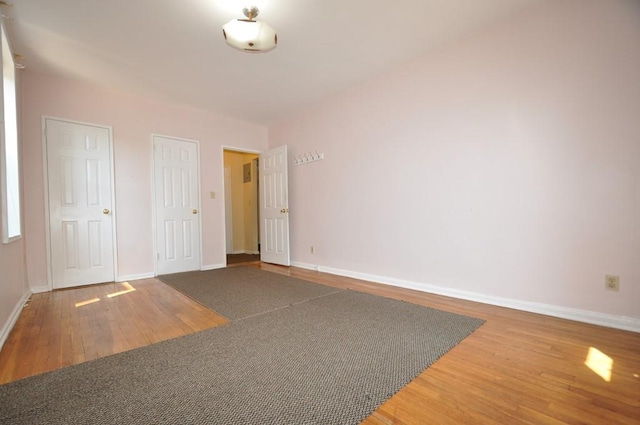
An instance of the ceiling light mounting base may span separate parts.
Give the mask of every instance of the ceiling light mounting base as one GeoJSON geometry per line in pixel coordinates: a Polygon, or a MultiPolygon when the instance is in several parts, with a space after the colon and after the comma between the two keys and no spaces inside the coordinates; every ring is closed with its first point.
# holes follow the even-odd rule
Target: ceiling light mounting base
{"type": "Polygon", "coordinates": [[[242,10],[244,15],[250,20],[252,20],[259,15],[259,11],[258,7],[254,6],[247,6],[249,7],[244,7],[242,10]]]}

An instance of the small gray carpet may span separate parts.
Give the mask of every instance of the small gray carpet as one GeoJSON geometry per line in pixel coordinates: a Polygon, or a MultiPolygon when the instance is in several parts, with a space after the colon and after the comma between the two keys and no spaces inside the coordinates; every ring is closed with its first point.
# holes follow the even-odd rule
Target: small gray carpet
{"type": "Polygon", "coordinates": [[[0,387],[0,424],[324,424],[356,424],[363,420],[385,401],[482,324],[481,320],[353,291],[338,291],[232,322],[227,325],[18,381],[0,387]]]}
{"type": "Polygon", "coordinates": [[[339,289],[248,267],[235,267],[206,271],[197,271],[158,276],[160,280],[194,299],[230,320],[237,320],[288,306],[331,293],[343,291],[339,289]]]}

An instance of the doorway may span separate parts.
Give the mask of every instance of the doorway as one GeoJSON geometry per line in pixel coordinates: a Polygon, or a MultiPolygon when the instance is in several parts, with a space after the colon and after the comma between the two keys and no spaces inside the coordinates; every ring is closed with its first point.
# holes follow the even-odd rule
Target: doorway
{"type": "Polygon", "coordinates": [[[225,228],[227,265],[234,264],[260,261],[259,203],[258,198],[259,183],[258,172],[258,154],[255,153],[224,149],[223,154],[224,158],[225,214],[225,228]]]}

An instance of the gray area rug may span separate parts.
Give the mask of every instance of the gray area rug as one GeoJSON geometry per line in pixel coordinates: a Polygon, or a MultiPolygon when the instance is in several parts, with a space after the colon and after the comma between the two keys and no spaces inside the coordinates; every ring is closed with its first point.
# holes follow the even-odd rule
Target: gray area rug
{"type": "Polygon", "coordinates": [[[481,320],[353,291],[337,291],[259,315],[251,315],[223,326],[18,381],[0,387],[0,424],[358,424],[380,405],[482,324],[481,320]]]}
{"type": "Polygon", "coordinates": [[[343,290],[249,267],[234,267],[207,271],[199,271],[157,276],[162,281],[232,321],[271,311],[332,293],[343,290]]]}

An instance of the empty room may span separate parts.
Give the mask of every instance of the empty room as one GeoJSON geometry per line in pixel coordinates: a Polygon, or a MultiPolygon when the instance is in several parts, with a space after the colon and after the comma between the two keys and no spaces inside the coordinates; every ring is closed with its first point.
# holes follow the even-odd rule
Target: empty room
{"type": "Polygon", "coordinates": [[[0,0],[2,74],[0,140],[0,424],[640,424],[640,0],[424,0],[355,2],[274,0],[96,1],[0,0]]]}

